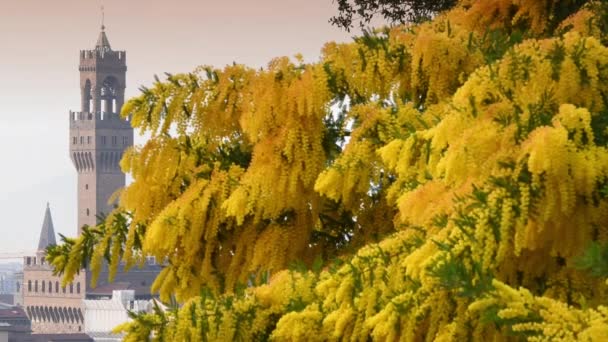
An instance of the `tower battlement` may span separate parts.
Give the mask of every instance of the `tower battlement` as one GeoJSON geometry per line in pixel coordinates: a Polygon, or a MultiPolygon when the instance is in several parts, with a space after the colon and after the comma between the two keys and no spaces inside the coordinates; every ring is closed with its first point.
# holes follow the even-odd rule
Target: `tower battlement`
{"type": "Polygon", "coordinates": [[[70,111],[69,113],[70,129],[93,129],[98,128],[121,129],[126,129],[130,130],[131,128],[129,121],[122,118],[118,113],[102,112],[93,113],[91,112],[84,112],[70,111]]]}
{"type": "Polygon", "coordinates": [[[80,50],[80,64],[86,63],[92,61],[107,61],[113,63],[120,62],[118,63],[126,64],[126,51],[120,51],[106,50],[95,49],[91,50],[80,50]]]}

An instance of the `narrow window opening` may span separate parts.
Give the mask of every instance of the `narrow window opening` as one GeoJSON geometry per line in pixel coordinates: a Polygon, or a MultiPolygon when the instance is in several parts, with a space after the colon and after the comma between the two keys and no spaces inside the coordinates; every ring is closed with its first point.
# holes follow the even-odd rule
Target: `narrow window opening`
{"type": "Polygon", "coordinates": [[[86,211],[86,215],[89,216],[90,215],[90,211],[87,207],[86,211]]]}

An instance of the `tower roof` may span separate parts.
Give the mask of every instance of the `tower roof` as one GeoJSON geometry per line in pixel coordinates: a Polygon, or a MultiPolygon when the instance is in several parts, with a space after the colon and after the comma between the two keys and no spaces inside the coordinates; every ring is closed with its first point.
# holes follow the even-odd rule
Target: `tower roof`
{"type": "Polygon", "coordinates": [[[50,245],[56,244],[55,234],[51,214],[50,207],[47,202],[47,206],[43,221],[39,242],[38,246],[38,250],[40,251],[44,250],[50,245]]]}
{"type": "Polygon", "coordinates": [[[109,41],[105,32],[105,27],[103,24],[101,27],[101,31],[99,34],[98,39],[96,45],[96,50],[104,51],[111,51],[111,47],[109,41]]]}

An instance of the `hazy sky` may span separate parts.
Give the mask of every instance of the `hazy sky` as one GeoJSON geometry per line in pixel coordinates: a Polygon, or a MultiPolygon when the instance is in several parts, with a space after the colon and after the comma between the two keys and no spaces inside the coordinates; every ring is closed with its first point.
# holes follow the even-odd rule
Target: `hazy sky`
{"type": "MultiPolygon", "coordinates": [[[[79,110],[78,50],[93,48],[100,29],[100,0],[0,0],[0,252],[32,251],[36,247],[47,200],[51,203],[56,232],[71,236],[76,233],[76,174],[68,155],[68,110],[79,110]]],[[[188,72],[200,64],[222,66],[234,61],[257,67],[265,65],[273,57],[302,53],[307,61],[316,61],[326,41],[349,41],[351,35],[328,24],[328,19],[337,12],[331,0],[104,0],[107,36],[114,50],[127,50],[127,97],[135,95],[140,85],[150,85],[154,74],[188,72]]]]}

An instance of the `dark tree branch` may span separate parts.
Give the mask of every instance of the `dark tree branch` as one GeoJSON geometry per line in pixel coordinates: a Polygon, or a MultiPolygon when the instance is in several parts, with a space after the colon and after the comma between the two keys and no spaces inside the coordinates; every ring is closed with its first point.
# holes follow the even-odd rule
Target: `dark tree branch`
{"type": "Polygon", "coordinates": [[[338,6],[338,15],[330,18],[329,22],[333,25],[340,27],[348,31],[352,28],[357,20],[362,28],[371,21],[373,17],[379,15],[391,23],[395,23],[402,24],[408,22],[419,22],[430,19],[433,15],[440,12],[451,8],[456,5],[457,0],[333,0],[338,6]]]}

